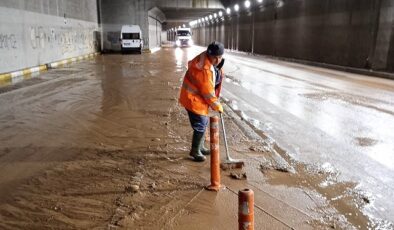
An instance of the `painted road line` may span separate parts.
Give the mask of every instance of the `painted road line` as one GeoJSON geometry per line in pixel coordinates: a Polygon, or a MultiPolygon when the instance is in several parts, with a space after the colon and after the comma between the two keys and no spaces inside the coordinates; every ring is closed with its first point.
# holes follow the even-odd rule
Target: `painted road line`
{"type": "Polygon", "coordinates": [[[11,77],[14,78],[20,76],[24,74],[28,74],[31,72],[28,70],[21,70],[23,71],[19,71],[13,72],[11,73],[11,77]]]}
{"type": "Polygon", "coordinates": [[[10,84],[14,84],[21,81],[25,79],[29,79],[29,78],[33,77],[32,74],[41,72],[47,70],[47,66],[45,65],[40,65],[40,66],[24,69],[22,70],[9,73],[0,75],[0,86],[8,85],[10,84]]]}
{"type": "Polygon", "coordinates": [[[70,58],[60,61],[50,63],[47,65],[51,68],[61,67],[61,66],[74,62],[80,61],[86,59],[91,58],[100,54],[99,52],[95,52],[97,53],[86,54],[88,55],[83,55],[76,57],[70,58]]]}
{"type": "Polygon", "coordinates": [[[56,68],[58,65],[58,63],[56,62],[52,63],[50,63],[49,66],[51,68],[56,68]]]}
{"type": "Polygon", "coordinates": [[[11,74],[7,73],[9,74],[1,74],[0,77],[0,86],[10,84],[11,82],[11,74]]]}
{"type": "Polygon", "coordinates": [[[96,53],[91,53],[89,54],[76,57],[70,58],[60,61],[49,63],[45,65],[41,65],[34,67],[12,72],[10,73],[6,73],[0,74],[0,86],[8,85],[10,84],[14,84],[23,80],[29,79],[38,75],[39,72],[45,71],[49,68],[54,68],[65,65],[69,63],[76,62],[80,60],[91,58],[92,58],[100,54],[99,52],[94,52],[96,53]]]}

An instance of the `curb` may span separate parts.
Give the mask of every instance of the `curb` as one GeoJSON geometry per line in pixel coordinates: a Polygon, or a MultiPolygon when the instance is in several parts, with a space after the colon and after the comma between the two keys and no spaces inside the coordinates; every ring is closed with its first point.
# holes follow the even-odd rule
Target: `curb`
{"type": "Polygon", "coordinates": [[[314,67],[324,68],[333,70],[346,72],[354,74],[364,75],[374,77],[375,77],[394,80],[394,73],[386,71],[382,71],[370,69],[366,69],[354,67],[337,65],[328,63],[322,63],[300,59],[289,58],[281,57],[277,57],[268,55],[252,54],[253,55],[260,56],[266,58],[293,63],[307,65],[314,67]]]}
{"type": "Polygon", "coordinates": [[[231,52],[237,54],[241,54],[247,56],[254,56],[264,58],[292,63],[306,65],[314,67],[324,68],[332,70],[340,71],[355,74],[364,75],[368,76],[381,78],[394,80],[394,73],[392,72],[375,70],[371,69],[366,69],[354,67],[337,65],[333,64],[316,62],[307,60],[291,58],[282,57],[269,55],[255,53],[226,49],[226,52],[231,52]]]}
{"type": "Polygon", "coordinates": [[[38,72],[42,72],[52,68],[54,68],[62,66],[66,64],[78,61],[96,56],[100,53],[98,52],[94,53],[93,53],[77,57],[71,58],[56,62],[54,62],[34,67],[28,68],[13,72],[0,74],[0,84],[3,83],[10,83],[17,78],[21,76],[31,75],[33,73],[38,72]]]}
{"type": "Polygon", "coordinates": [[[40,66],[29,68],[18,71],[12,72],[10,73],[0,74],[0,82],[12,82],[13,79],[18,77],[21,76],[30,75],[33,73],[38,72],[42,72],[47,70],[47,65],[40,65],[40,66]]]}
{"type": "Polygon", "coordinates": [[[60,61],[50,63],[46,64],[47,68],[50,69],[63,66],[70,63],[78,61],[85,59],[87,59],[98,55],[100,53],[98,52],[94,53],[93,53],[81,56],[70,58],[60,61]]]}

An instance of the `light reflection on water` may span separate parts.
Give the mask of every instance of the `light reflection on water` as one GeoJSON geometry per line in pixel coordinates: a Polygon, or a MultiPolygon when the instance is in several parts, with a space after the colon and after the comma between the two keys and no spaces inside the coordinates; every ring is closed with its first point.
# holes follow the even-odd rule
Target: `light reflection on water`
{"type": "MultiPolygon", "coordinates": [[[[393,153],[394,155],[394,150],[393,146],[388,143],[379,143],[373,146],[365,147],[363,149],[367,154],[369,157],[391,169],[394,170],[394,158],[393,153]]],[[[384,176],[379,179],[384,179],[384,176]]]]}
{"type": "MultiPolygon", "coordinates": [[[[232,70],[231,74],[235,79],[226,81],[243,88],[268,102],[293,115],[302,122],[306,122],[311,127],[305,127],[305,131],[317,128],[339,142],[352,147],[356,152],[361,153],[394,171],[394,131],[394,117],[371,108],[360,105],[363,101],[363,95],[382,95],[381,91],[351,83],[342,81],[333,81],[327,76],[311,72],[259,61],[252,59],[245,60],[232,57],[230,53],[225,65],[225,70],[232,70]],[[355,141],[359,137],[365,137],[373,139],[376,143],[364,146],[355,141]],[[351,98],[356,97],[355,102],[348,101],[349,94],[351,98]],[[257,68],[263,67],[269,72],[263,72],[257,68]],[[256,68],[249,68],[249,64],[256,64],[256,68]],[[361,89],[362,97],[357,97],[361,89]],[[308,97],[304,95],[313,95],[308,97]],[[291,76],[289,78],[283,76],[291,76]]],[[[187,50],[187,60],[191,59],[202,51],[192,47],[187,50]]],[[[234,109],[241,109],[248,113],[250,106],[232,102],[234,109]]],[[[387,101],[393,96],[386,93],[383,97],[379,96],[380,100],[387,101]]],[[[384,103],[376,105],[392,112],[391,107],[385,107],[384,103]]],[[[182,56],[182,50],[177,48],[178,56],[182,56]]],[[[266,108],[258,108],[263,110],[266,108]]]]}
{"type": "Polygon", "coordinates": [[[177,67],[181,67],[183,62],[183,50],[181,48],[177,47],[176,49],[175,47],[175,53],[176,63],[177,67]]]}

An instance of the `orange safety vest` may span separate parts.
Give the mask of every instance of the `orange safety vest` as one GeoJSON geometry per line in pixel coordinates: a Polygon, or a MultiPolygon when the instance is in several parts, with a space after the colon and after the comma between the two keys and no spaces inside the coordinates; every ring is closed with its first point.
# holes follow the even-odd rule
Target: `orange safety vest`
{"type": "MultiPolygon", "coordinates": [[[[221,88],[221,83],[215,92],[215,76],[213,72],[214,71],[213,67],[208,58],[206,52],[202,52],[192,60],[188,62],[188,69],[184,77],[179,100],[180,104],[188,110],[200,115],[208,115],[208,111],[209,105],[214,111],[219,111],[222,106],[219,102],[218,98],[221,88]]],[[[222,70],[220,70],[221,76],[224,76],[222,70]]]]}

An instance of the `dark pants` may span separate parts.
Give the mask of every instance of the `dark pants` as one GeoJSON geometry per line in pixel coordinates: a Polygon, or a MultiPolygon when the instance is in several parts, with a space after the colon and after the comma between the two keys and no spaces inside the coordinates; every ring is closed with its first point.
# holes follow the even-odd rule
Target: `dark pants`
{"type": "Polygon", "coordinates": [[[200,115],[199,115],[187,110],[189,117],[190,122],[192,127],[194,131],[201,133],[204,133],[208,124],[208,116],[200,115]]]}

